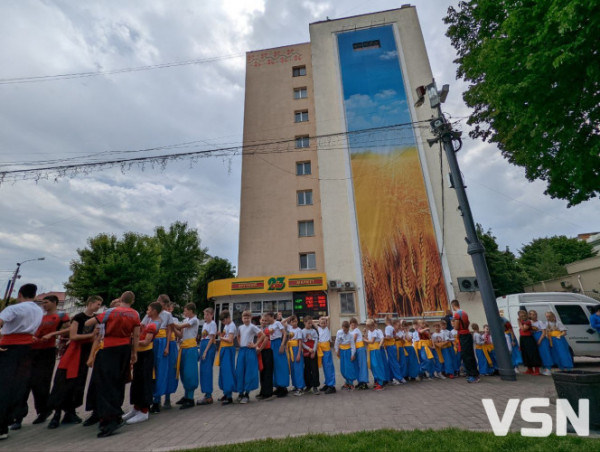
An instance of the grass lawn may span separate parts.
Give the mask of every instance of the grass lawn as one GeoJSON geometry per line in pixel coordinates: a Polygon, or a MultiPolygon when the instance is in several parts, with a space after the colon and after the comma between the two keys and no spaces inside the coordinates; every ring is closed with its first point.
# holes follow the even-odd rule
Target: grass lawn
{"type": "Polygon", "coordinates": [[[464,431],[456,429],[446,429],[444,430],[426,430],[406,431],[384,430],[332,435],[318,434],[282,439],[268,439],[216,447],[191,449],[195,452],[206,451],[264,452],[271,451],[283,452],[336,451],[395,451],[402,450],[424,452],[451,451],[492,451],[496,452],[525,451],[529,452],[538,451],[551,452],[600,451],[600,439],[581,438],[576,436],[537,438],[523,437],[519,434],[511,433],[504,437],[497,437],[493,433],[464,431]]]}

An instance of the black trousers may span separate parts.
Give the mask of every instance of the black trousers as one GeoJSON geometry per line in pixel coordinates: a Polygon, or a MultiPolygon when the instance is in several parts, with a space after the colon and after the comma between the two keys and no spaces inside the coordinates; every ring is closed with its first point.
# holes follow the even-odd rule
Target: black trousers
{"type": "Polygon", "coordinates": [[[91,348],[91,344],[82,344],[78,372],[78,377],[67,380],[67,373],[66,369],[57,369],[55,375],[53,384],[48,403],[49,408],[53,410],[61,410],[68,413],[74,413],[76,409],[83,404],[84,395],[88,372],[87,360],[89,356],[91,348]]]}
{"type": "Polygon", "coordinates": [[[29,385],[29,381],[31,368],[31,362],[30,345],[3,345],[2,347],[6,351],[0,351],[0,434],[8,433],[8,427],[14,420],[16,411],[18,410],[29,385]]]}
{"type": "Polygon", "coordinates": [[[541,367],[542,363],[537,344],[533,336],[520,336],[520,347],[524,366],[529,367],[541,367]]]}
{"type": "Polygon", "coordinates": [[[261,352],[261,358],[263,366],[263,370],[260,371],[260,395],[264,397],[271,397],[273,394],[273,376],[274,362],[273,351],[270,349],[262,349],[261,352]]]}
{"type": "Polygon", "coordinates": [[[319,380],[319,376],[318,359],[315,352],[314,358],[310,358],[310,356],[304,356],[304,374],[305,384],[307,388],[318,388],[320,384],[319,380]]]}
{"type": "Polygon", "coordinates": [[[459,340],[461,348],[461,358],[465,367],[467,375],[471,377],[477,377],[479,374],[478,367],[474,351],[473,343],[473,339],[471,334],[467,334],[463,335],[459,335],[459,340]]]}
{"type": "Polygon", "coordinates": [[[133,367],[133,377],[130,389],[130,403],[138,409],[146,409],[150,407],[153,401],[153,382],[154,352],[151,348],[150,350],[137,353],[137,361],[133,367]]]}
{"type": "Polygon", "coordinates": [[[131,347],[128,343],[127,345],[112,347],[106,347],[100,350],[97,355],[95,361],[92,383],[96,394],[96,412],[101,420],[101,424],[105,425],[111,422],[119,421],[123,413],[121,408],[124,401],[126,380],[130,367],[131,351],[131,347]]]}
{"type": "Polygon", "coordinates": [[[35,410],[37,414],[44,413],[49,410],[48,404],[53,373],[56,362],[56,347],[40,349],[31,349],[30,352],[32,367],[28,386],[24,394],[20,405],[15,414],[15,419],[19,421],[23,419],[28,413],[28,405],[29,393],[33,394],[35,410]]]}

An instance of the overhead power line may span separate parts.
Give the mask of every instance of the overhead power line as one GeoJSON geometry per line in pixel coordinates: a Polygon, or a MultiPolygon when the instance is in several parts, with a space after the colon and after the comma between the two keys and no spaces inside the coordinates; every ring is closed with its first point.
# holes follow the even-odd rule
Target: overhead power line
{"type": "MultiPolygon", "coordinates": [[[[265,140],[243,145],[237,145],[176,153],[153,155],[140,155],[133,157],[125,157],[110,159],[45,165],[32,168],[15,169],[0,171],[0,183],[28,180],[55,179],[89,173],[98,170],[121,166],[122,172],[136,165],[152,164],[164,167],[169,160],[192,159],[211,157],[229,157],[239,154],[248,155],[281,153],[294,151],[299,152],[304,152],[311,149],[291,147],[290,144],[295,144],[296,138],[289,139],[265,140]]],[[[381,147],[381,142],[388,140],[389,146],[407,144],[410,140],[399,142],[398,132],[403,129],[409,131],[413,127],[422,127],[428,120],[363,129],[357,131],[334,133],[311,137],[311,140],[317,140],[317,146],[321,149],[344,149],[346,145],[346,138],[354,143],[361,144],[367,149],[375,141],[375,147],[381,147]],[[380,134],[387,133],[391,134],[386,138],[380,134]]],[[[190,146],[195,143],[205,143],[202,139],[196,141],[121,152],[126,153],[139,153],[190,146]]]]}
{"type": "Polygon", "coordinates": [[[7,84],[29,83],[38,82],[64,80],[79,78],[93,77],[103,75],[110,75],[159,69],[163,69],[180,66],[202,64],[230,59],[238,58],[244,56],[244,53],[238,53],[236,54],[187,60],[143,66],[124,68],[113,70],[86,72],[71,73],[51,75],[7,78],[0,78],[0,85],[7,84]]]}

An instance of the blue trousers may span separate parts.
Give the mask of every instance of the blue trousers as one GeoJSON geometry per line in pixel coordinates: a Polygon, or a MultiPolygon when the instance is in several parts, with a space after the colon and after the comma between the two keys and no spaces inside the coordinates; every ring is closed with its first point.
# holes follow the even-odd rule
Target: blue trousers
{"type": "Polygon", "coordinates": [[[299,362],[296,362],[296,357],[298,354],[299,347],[297,346],[292,348],[290,368],[291,367],[292,384],[295,389],[302,389],[305,387],[304,374],[304,362],[301,354],[299,362]]]}
{"type": "Polygon", "coordinates": [[[404,348],[408,352],[407,363],[407,376],[410,378],[417,378],[420,374],[420,365],[418,357],[415,349],[411,345],[404,348]]]}
{"type": "Polygon", "coordinates": [[[420,371],[423,375],[426,371],[427,372],[432,376],[433,376],[434,370],[434,366],[435,364],[434,359],[429,359],[427,356],[425,347],[422,347],[419,351],[420,367],[420,371]]]}
{"type": "MultiPolygon", "coordinates": [[[[538,348],[539,353],[542,361],[542,367],[547,369],[551,369],[554,364],[554,360],[552,355],[550,346],[548,338],[546,337],[539,343],[538,348]]],[[[534,339],[538,342],[543,333],[542,331],[534,331],[533,333],[534,339]]]]}
{"type": "Polygon", "coordinates": [[[354,363],[354,365],[358,383],[368,383],[369,380],[368,369],[367,350],[364,346],[356,349],[356,357],[354,363]]]}
{"type": "Polygon", "coordinates": [[[553,337],[551,350],[553,358],[557,365],[562,369],[573,369],[573,362],[572,358],[570,354],[569,347],[567,341],[564,336],[562,337],[553,337]]]}
{"type": "MultiPolygon", "coordinates": [[[[398,358],[398,348],[394,345],[385,347],[387,354],[387,360],[389,364],[390,374],[390,378],[393,378],[397,380],[402,380],[404,377],[401,370],[400,365],[398,358]]],[[[399,352],[403,354],[403,350],[399,352]]]]}
{"type": "Polygon", "coordinates": [[[400,371],[401,376],[402,374],[402,378],[406,378],[408,375],[408,358],[407,353],[408,353],[405,348],[406,347],[398,347],[398,360],[400,371]]]}
{"type": "Polygon", "coordinates": [[[235,358],[235,347],[229,346],[231,347],[222,347],[220,350],[220,362],[219,383],[219,387],[223,392],[226,397],[231,397],[233,392],[236,391],[235,358]]]}
{"type": "Polygon", "coordinates": [[[256,349],[245,347],[240,347],[237,358],[235,371],[237,386],[237,392],[241,394],[243,393],[247,393],[258,388],[259,386],[259,369],[256,349]]]}
{"type": "Polygon", "coordinates": [[[281,354],[279,350],[281,346],[282,338],[271,340],[271,348],[273,352],[274,365],[273,374],[273,383],[276,388],[288,388],[290,381],[290,369],[285,349],[281,354]]]}
{"type": "Polygon", "coordinates": [[[455,360],[454,351],[452,346],[442,349],[442,353],[444,360],[444,372],[448,375],[452,375],[459,369],[455,369],[455,360]]]}
{"type": "Polygon", "coordinates": [[[200,351],[199,355],[200,363],[200,380],[201,390],[205,395],[207,397],[212,397],[213,389],[213,367],[216,351],[216,347],[214,343],[211,345],[206,354],[206,359],[201,359],[209,343],[209,339],[203,339],[200,343],[200,351]]]}
{"type": "Polygon", "coordinates": [[[369,356],[372,376],[373,375],[374,382],[380,385],[385,381],[385,372],[383,360],[382,349],[376,350],[369,350],[369,356]]]}
{"type": "Polygon", "coordinates": [[[324,377],[325,385],[332,387],[335,387],[335,370],[333,362],[333,355],[331,351],[332,350],[323,352],[322,365],[324,377]]]}
{"type": "MultiPolygon", "coordinates": [[[[489,375],[494,372],[493,363],[490,365],[487,360],[483,351],[484,350],[477,349],[475,350],[478,364],[478,370],[481,375],[489,375]]],[[[491,355],[490,358],[491,360],[491,355]]]]}
{"type": "Polygon", "coordinates": [[[192,347],[181,350],[180,371],[180,377],[185,390],[185,397],[189,399],[194,399],[194,392],[197,388],[199,383],[199,375],[197,362],[198,362],[198,347],[192,347]]]}
{"type": "Polygon", "coordinates": [[[178,348],[177,344],[174,340],[169,343],[168,367],[167,388],[167,395],[169,395],[176,392],[178,387],[177,370],[178,348]]]}
{"type": "Polygon", "coordinates": [[[356,360],[356,356],[354,362],[351,360],[352,356],[352,349],[346,350],[340,350],[340,369],[341,373],[345,380],[346,384],[353,385],[357,377],[356,370],[354,363],[356,360]]]}
{"type": "Polygon", "coordinates": [[[386,382],[391,381],[392,376],[391,373],[390,366],[388,361],[388,357],[385,348],[385,346],[383,346],[379,349],[381,356],[381,360],[383,368],[384,374],[384,381],[386,382]]]}
{"type": "Polygon", "coordinates": [[[163,355],[167,340],[166,338],[158,338],[153,341],[154,362],[155,370],[155,379],[153,397],[154,402],[158,402],[161,396],[168,394],[168,378],[169,358],[163,355]]]}

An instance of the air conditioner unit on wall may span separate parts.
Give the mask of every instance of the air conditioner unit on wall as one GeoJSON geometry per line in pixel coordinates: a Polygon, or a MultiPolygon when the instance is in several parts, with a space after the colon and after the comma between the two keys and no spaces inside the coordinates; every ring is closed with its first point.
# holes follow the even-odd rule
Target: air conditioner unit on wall
{"type": "Polygon", "coordinates": [[[479,291],[479,287],[478,284],[476,277],[457,277],[459,289],[462,292],[474,292],[479,291]]]}
{"type": "Polygon", "coordinates": [[[344,290],[353,290],[355,289],[355,285],[354,282],[344,282],[344,290]]]}
{"type": "Polygon", "coordinates": [[[343,288],[343,284],[341,280],[330,280],[328,283],[328,288],[331,290],[340,290],[343,288]]]}

